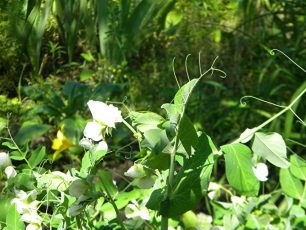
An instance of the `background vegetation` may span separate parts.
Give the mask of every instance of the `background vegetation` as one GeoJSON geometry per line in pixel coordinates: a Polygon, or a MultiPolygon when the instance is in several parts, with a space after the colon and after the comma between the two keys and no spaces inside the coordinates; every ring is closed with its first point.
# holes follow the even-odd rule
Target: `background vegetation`
{"type": "MultiPolygon", "coordinates": [[[[56,167],[66,169],[71,164],[79,164],[82,148],[78,147],[88,112],[86,104],[89,99],[117,102],[124,105],[126,116],[129,110],[161,112],[160,104],[171,101],[178,88],[173,69],[180,85],[208,69],[216,58],[215,66],[226,72],[227,78],[209,77],[199,83],[191,99],[188,109],[188,114],[195,123],[197,130],[202,130],[214,138],[214,142],[218,145],[226,143],[236,137],[244,130],[255,126],[271,117],[280,110],[277,107],[248,98],[245,105],[240,103],[240,99],[247,94],[264,99],[279,105],[286,105],[306,87],[306,80],[303,72],[294,65],[278,55],[270,56],[270,49],[275,48],[281,50],[302,66],[305,64],[306,46],[306,3],[301,0],[206,0],[172,0],[168,1],[156,0],[45,0],[29,0],[19,1],[7,0],[0,3],[0,122],[1,136],[6,137],[12,136],[18,145],[33,149],[42,144],[46,146],[48,155],[53,160],[56,167]],[[52,143],[58,130],[62,130],[72,143],[64,149],[52,149],[52,143]],[[56,164],[60,157],[65,163],[56,164]]],[[[266,131],[275,131],[282,134],[290,151],[294,151],[304,158],[305,127],[295,120],[293,114],[289,113],[265,127],[266,131]]],[[[112,152],[105,163],[111,168],[127,168],[125,159],[130,159],[135,148],[132,144],[127,150],[120,147],[131,142],[131,137],[124,129],[114,133],[112,152]]],[[[293,108],[304,122],[306,113],[305,100],[300,100],[293,108]]]]}

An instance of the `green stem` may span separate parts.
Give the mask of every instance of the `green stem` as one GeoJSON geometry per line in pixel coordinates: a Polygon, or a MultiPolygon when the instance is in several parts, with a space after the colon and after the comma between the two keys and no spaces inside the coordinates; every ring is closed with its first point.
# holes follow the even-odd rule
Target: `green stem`
{"type": "Polygon", "coordinates": [[[161,226],[161,230],[168,230],[168,218],[163,216],[162,215],[161,226]]]}
{"type": "Polygon", "coordinates": [[[137,140],[141,140],[141,138],[142,138],[140,133],[135,130],[130,124],[123,119],[122,121],[127,128],[132,132],[134,136],[137,140]]]}
{"type": "MultiPolygon", "coordinates": [[[[166,198],[169,198],[171,195],[173,185],[175,169],[175,156],[178,146],[178,141],[179,143],[178,136],[179,135],[176,135],[175,140],[174,146],[170,154],[170,163],[168,179],[167,184],[166,198]]],[[[161,230],[167,230],[168,228],[168,217],[162,216],[161,230]]]]}
{"type": "Polygon", "coordinates": [[[260,125],[252,129],[252,132],[251,132],[247,135],[239,138],[232,142],[233,143],[239,143],[248,137],[252,135],[259,130],[268,124],[281,115],[289,110],[291,110],[293,105],[301,98],[306,91],[306,87],[291,103],[282,110],[276,114],[272,117],[267,120],[260,125]]]}
{"type": "Polygon", "coordinates": [[[111,195],[108,190],[104,184],[102,180],[101,181],[101,182],[107,195],[109,199],[110,204],[112,205],[116,213],[117,217],[117,219],[121,227],[121,229],[125,230],[126,229],[124,225],[121,217],[120,214],[119,210],[115,202],[111,196],[111,195]]]}

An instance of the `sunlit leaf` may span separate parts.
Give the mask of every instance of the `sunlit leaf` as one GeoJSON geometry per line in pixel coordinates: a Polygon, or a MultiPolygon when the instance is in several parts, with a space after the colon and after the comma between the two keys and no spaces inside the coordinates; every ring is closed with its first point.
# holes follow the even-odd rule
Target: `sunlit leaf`
{"type": "Polygon", "coordinates": [[[291,174],[289,169],[281,169],[280,172],[280,183],[282,190],[289,196],[298,199],[302,199],[303,197],[304,187],[301,181],[291,174]]]}
{"type": "Polygon", "coordinates": [[[7,229],[12,230],[23,230],[25,229],[25,225],[24,224],[22,220],[21,222],[21,217],[19,213],[17,212],[16,207],[15,205],[11,205],[7,211],[6,222],[7,229]]]}
{"type": "Polygon", "coordinates": [[[302,158],[295,154],[290,156],[290,163],[291,161],[290,167],[290,171],[293,175],[299,179],[306,181],[306,161],[302,158]]]}
{"type": "Polygon", "coordinates": [[[46,155],[46,150],[45,146],[38,148],[31,153],[31,156],[28,160],[29,165],[32,169],[33,168],[39,164],[40,164],[42,160],[43,160],[46,155]]]}
{"type": "Polygon", "coordinates": [[[149,206],[149,208],[154,208],[159,207],[160,209],[160,213],[165,216],[172,217],[176,217],[181,214],[196,207],[203,195],[207,190],[208,184],[211,174],[213,166],[213,151],[215,148],[209,137],[203,134],[198,138],[198,143],[194,154],[188,158],[185,158],[183,165],[181,169],[175,177],[172,192],[169,198],[165,199],[161,202],[160,201],[163,196],[164,191],[160,190],[154,191],[151,196],[149,202],[153,206],[149,206]],[[158,207],[156,202],[160,202],[158,207]]]}
{"type": "Polygon", "coordinates": [[[251,150],[246,146],[242,144],[239,143],[235,144],[230,144],[222,146],[221,148],[224,153],[226,170],[226,177],[230,185],[238,192],[243,195],[256,196],[258,192],[259,188],[259,183],[253,172],[252,167],[252,159],[251,150]]]}
{"type": "Polygon", "coordinates": [[[31,125],[27,125],[20,128],[20,129],[14,138],[15,142],[19,145],[23,145],[39,137],[47,132],[51,127],[50,125],[40,124],[33,124],[31,125]]]}
{"type": "Polygon", "coordinates": [[[183,114],[185,110],[186,105],[191,94],[194,88],[198,82],[200,78],[196,78],[189,81],[189,82],[185,84],[179,89],[174,98],[174,105],[176,106],[176,110],[180,113],[183,114]]]}
{"type": "Polygon", "coordinates": [[[132,118],[133,125],[137,126],[138,130],[142,132],[144,132],[150,129],[157,129],[155,128],[166,120],[161,116],[155,113],[151,112],[131,112],[130,115],[131,120],[132,118]]]}
{"type": "Polygon", "coordinates": [[[109,196],[113,197],[117,194],[118,190],[114,183],[110,173],[109,172],[105,170],[100,170],[99,173],[100,185],[102,188],[109,196]]]}
{"type": "Polygon", "coordinates": [[[276,166],[281,168],[285,168],[289,167],[290,163],[287,161],[286,150],[286,145],[281,135],[277,133],[270,133],[268,134],[260,132],[256,132],[254,136],[254,141],[252,147],[253,152],[259,156],[260,156],[267,160],[272,164],[276,166]]]}
{"type": "Polygon", "coordinates": [[[182,145],[185,151],[184,153],[190,155],[192,154],[196,147],[198,140],[197,141],[198,137],[197,134],[192,122],[190,120],[186,115],[184,115],[181,120],[179,126],[178,134],[177,134],[181,145],[182,145]]]}

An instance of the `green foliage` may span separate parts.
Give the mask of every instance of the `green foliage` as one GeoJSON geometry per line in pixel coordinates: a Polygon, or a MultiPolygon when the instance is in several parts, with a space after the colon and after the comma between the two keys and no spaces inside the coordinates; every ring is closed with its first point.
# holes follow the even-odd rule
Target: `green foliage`
{"type": "Polygon", "coordinates": [[[296,229],[305,227],[305,190],[306,166],[304,158],[305,110],[303,96],[306,90],[301,70],[306,71],[295,62],[296,68],[275,55],[268,59],[264,50],[279,46],[298,63],[304,60],[305,3],[301,1],[222,1],[153,1],[149,0],[131,1],[54,0],[17,2],[8,0],[0,3],[0,28],[4,31],[0,36],[1,65],[0,126],[2,151],[0,162],[7,157],[11,165],[0,172],[1,205],[9,212],[0,215],[0,229],[23,229],[33,224],[11,201],[31,206],[32,213],[41,228],[68,229],[173,229],[191,228],[198,229],[222,228],[229,229],[296,229]],[[86,104],[89,99],[111,102],[123,108],[123,122],[107,132],[114,134],[105,138],[105,146],[84,137],[80,143],[89,113],[86,104]],[[219,54],[222,60],[217,64],[229,73],[229,80],[216,81],[207,73],[225,74],[213,65],[203,74],[201,65],[206,66],[219,54]],[[173,73],[169,63],[175,57],[173,65],[176,75],[169,80],[173,73]],[[200,50],[198,67],[193,58],[200,50]],[[192,54],[185,59],[186,50],[192,54]],[[200,76],[190,80],[188,76],[200,76]]]}
{"type": "Polygon", "coordinates": [[[243,195],[252,196],[257,196],[259,189],[259,183],[252,170],[252,159],[251,150],[247,146],[237,143],[239,144],[231,144],[220,147],[225,154],[224,156],[226,167],[226,177],[232,187],[238,192],[243,195]]]}
{"type": "Polygon", "coordinates": [[[263,158],[267,160],[271,163],[278,167],[285,168],[289,167],[289,163],[286,158],[287,158],[286,153],[286,146],[284,141],[280,134],[276,133],[267,134],[259,132],[256,132],[254,136],[254,140],[252,145],[252,149],[254,153],[263,158]]]}
{"type": "Polygon", "coordinates": [[[8,210],[7,212],[6,225],[7,229],[18,230],[18,229],[22,230],[25,229],[25,225],[22,220],[21,222],[21,217],[17,211],[16,209],[16,205],[11,205],[8,210]]]}

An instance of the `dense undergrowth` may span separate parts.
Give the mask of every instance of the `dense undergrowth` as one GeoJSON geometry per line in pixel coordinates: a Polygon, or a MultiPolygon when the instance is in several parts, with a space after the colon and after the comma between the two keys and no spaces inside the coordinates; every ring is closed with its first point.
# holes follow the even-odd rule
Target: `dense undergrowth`
{"type": "Polygon", "coordinates": [[[303,62],[305,54],[305,21],[303,1],[221,1],[179,1],[127,1],[59,0],[30,1],[5,1],[0,3],[0,49],[0,129],[1,143],[0,166],[1,190],[0,201],[9,211],[0,216],[1,227],[9,229],[142,229],[209,229],[215,225],[229,229],[303,229],[305,225],[305,159],[305,104],[302,96],[306,86],[303,62]],[[100,102],[96,109],[89,106],[88,101],[100,102]],[[276,48],[277,54],[271,56],[270,48],[276,48]],[[244,143],[248,135],[252,141],[244,143]],[[85,131],[88,124],[95,125],[85,131]]]}

